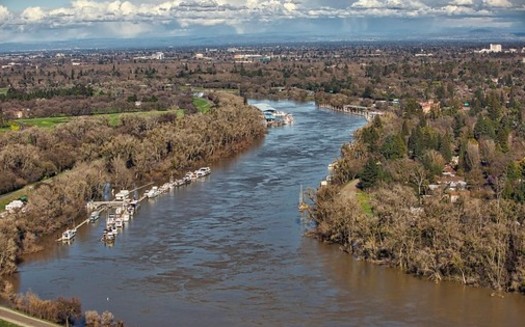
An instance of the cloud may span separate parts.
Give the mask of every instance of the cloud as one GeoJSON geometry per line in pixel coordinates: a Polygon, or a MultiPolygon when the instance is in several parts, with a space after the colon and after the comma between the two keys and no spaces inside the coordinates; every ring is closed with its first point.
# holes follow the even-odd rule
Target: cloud
{"type": "Polygon", "coordinates": [[[131,37],[140,35],[153,34],[157,31],[165,32],[170,30],[165,26],[189,28],[201,26],[227,27],[238,32],[257,30],[256,26],[261,26],[284,21],[336,19],[349,19],[363,17],[392,17],[396,18],[445,17],[461,20],[466,17],[502,17],[512,11],[524,10],[524,0],[348,0],[191,0],[148,0],[144,1],[134,0],[74,0],[67,6],[49,9],[43,9],[39,7],[29,7],[18,13],[10,12],[8,8],[0,5],[0,35],[15,35],[17,30],[22,32],[51,30],[86,31],[92,35],[98,33],[103,36],[131,37]]]}
{"type": "Polygon", "coordinates": [[[513,5],[510,1],[506,0],[483,0],[483,2],[486,6],[490,7],[509,8],[513,6],[513,5]]]}
{"type": "Polygon", "coordinates": [[[370,9],[373,8],[381,8],[385,5],[384,4],[377,0],[358,0],[358,1],[352,4],[351,7],[356,8],[370,9]]]}
{"type": "Polygon", "coordinates": [[[7,21],[11,14],[7,8],[7,7],[0,5],[0,26],[3,22],[7,21]]]}
{"type": "Polygon", "coordinates": [[[38,22],[42,21],[46,16],[46,13],[39,7],[28,7],[20,15],[23,20],[29,22],[29,23],[38,22]]]}
{"type": "Polygon", "coordinates": [[[450,5],[455,6],[472,6],[474,4],[473,0],[452,0],[454,1],[450,2],[450,5]]]}

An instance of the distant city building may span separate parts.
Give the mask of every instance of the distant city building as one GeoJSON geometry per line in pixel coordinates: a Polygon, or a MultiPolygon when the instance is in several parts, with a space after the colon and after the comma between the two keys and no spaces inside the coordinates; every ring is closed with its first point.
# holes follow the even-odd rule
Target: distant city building
{"type": "Polygon", "coordinates": [[[157,53],[150,55],[152,56],[143,56],[135,57],[132,59],[139,60],[146,60],[151,59],[158,60],[162,60],[166,57],[165,56],[163,52],[155,52],[157,53]]]}
{"type": "Polygon", "coordinates": [[[501,44],[490,44],[490,51],[493,52],[500,52],[502,51],[502,47],[501,44]]]}
{"type": "Polygon", "coordinates": [[[480,53],[497,53],[502,52],[502,48],[501,44],[490,44],[489,49],[483,49],[478,52],[480,53]]]}
{"type": "Polygon", "coordinates": [[[163,60],[164,58],[164,53],[162,52],[159,52],[155,53],[153,56],[152,54],[152,59],[163,60]]]}

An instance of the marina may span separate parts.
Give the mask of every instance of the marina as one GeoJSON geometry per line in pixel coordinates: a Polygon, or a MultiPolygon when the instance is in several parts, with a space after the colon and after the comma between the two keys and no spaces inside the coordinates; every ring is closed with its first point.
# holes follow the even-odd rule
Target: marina
{"type": "Polygon", "coordinates": [[[97,222],[103,213],[106,213],[106,226],[103,231],[101,241],[107,244],[112,244],[115,240],[118,234],[133,217],[141,202],[147,199],[152,199],[177,187],[187,185],[199,178],[203,178],[211,174],[211,167],[202,167],[196,170],[188,172],[183,178],[165,183],[161,186],[152,186],[151,189],[145,191],[142,197],[138,198],[132,198],[133,192],[146,187],[152,183],[140,187],[133,190],[121,190],[114,195],[114,200],[110,201],[89,201],[86,206],[91,213],[88,218],[73,228],[65,230],[57,241],[60,242],[69,243],[73,241],[79,228],[88,222],[93,223],[97,222]]]}
{"type": "Polygon", "coordinates": [[[267,126],[272,127],[290,125],[294,123],[293,115],[280,110],[278,110],[266,103],[254,103],[253,105],[261,111],[263,115],[266,122],[267,126]]]}

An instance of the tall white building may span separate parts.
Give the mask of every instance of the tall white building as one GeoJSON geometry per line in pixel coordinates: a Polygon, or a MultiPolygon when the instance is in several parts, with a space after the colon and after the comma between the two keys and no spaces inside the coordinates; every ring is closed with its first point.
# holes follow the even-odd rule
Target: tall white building
{"type": "Polygon", "coordinates": [[[502,48],[501,44],[490,44],[490,48],[489,51],[492,52],[502,52],[502,48]]]}

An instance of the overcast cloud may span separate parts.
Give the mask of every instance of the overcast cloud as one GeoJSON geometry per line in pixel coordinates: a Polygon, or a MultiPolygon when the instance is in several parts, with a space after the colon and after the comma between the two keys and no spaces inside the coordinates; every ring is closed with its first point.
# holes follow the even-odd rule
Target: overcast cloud
{"type": "MultiPolygon", "coordinates": [[[[15,42],[47,39],[52,40],[105,37],[129,38],[154,35],[171,36],[190,35],[195,28],[208,27],[216,27],[218,31],[230,31],[237,34],[271,31],[276,32],[272,27],[288,24],[298,29],[307,20],[309,28],[314,29],[331,20],[373,19],[375,23],[380,22],[379,18],[428,20],[434,30],[456,26],[464,28],[507,28],[523,32],[525,19],[525,0],[349,0],[328,0],[324,1],[304,0],[212,0],[106,1],[96,0],[54,1],[27,1],[25,6],[20,4],[26,2],[19,0],[3,0],[0,5],[0,42],[15,42]]],[[[414,26],[415,34],[419,26],[414,26]]],[[[366,28],[361,28],[364,33],[366,28]]]]}

